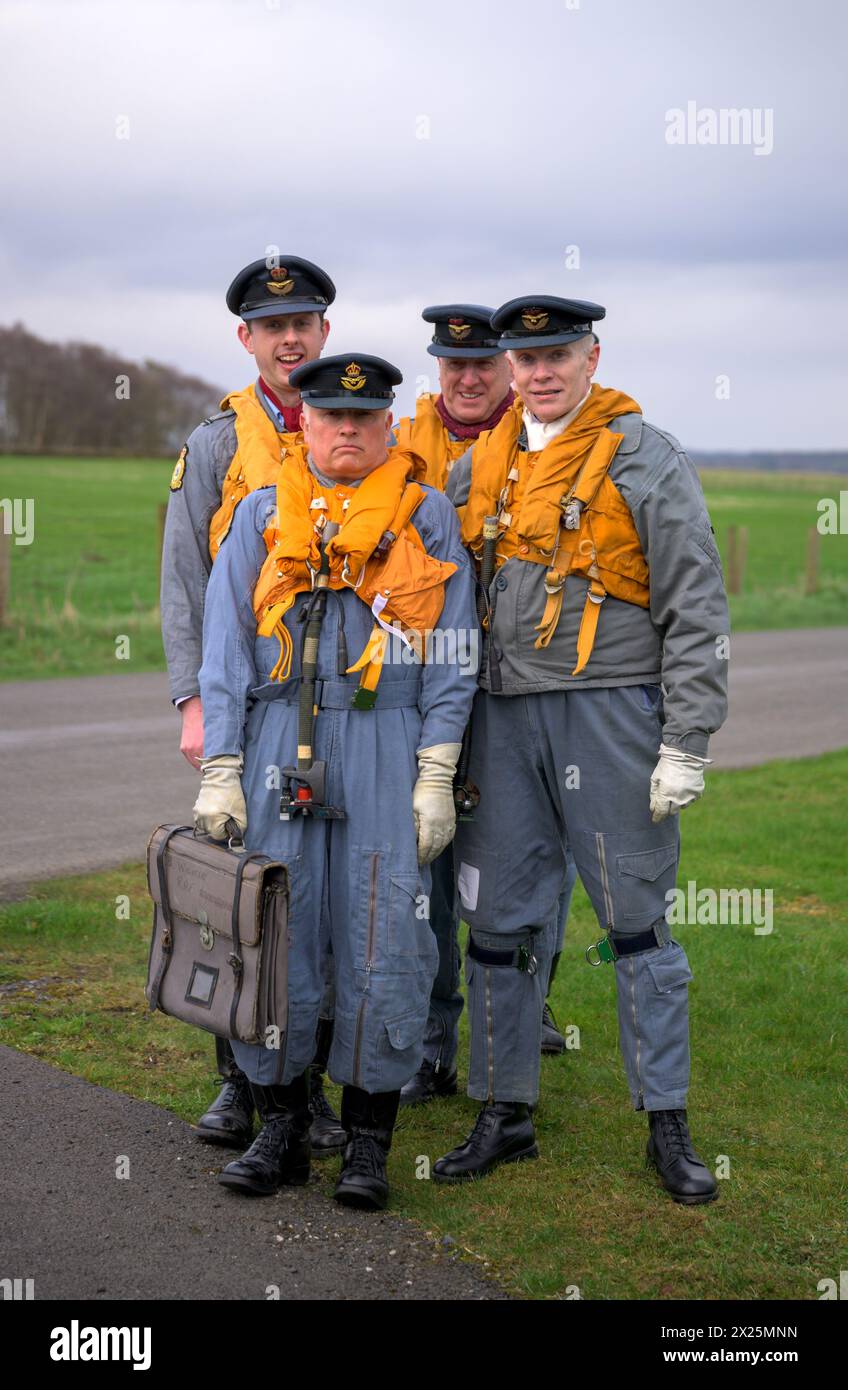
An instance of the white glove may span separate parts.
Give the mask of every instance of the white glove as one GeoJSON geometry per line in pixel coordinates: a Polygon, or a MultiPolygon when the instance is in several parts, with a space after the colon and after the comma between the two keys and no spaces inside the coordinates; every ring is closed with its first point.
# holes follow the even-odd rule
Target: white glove
{"type": "Polygon", "coordinates": [[[243,837],[247,827],[247,812],[239,774],[243,771],[243,755],[234,755],[222,755],[201,761],[202,780],[198,797],[193,809],[195,831],[207,834],[216,840],[225,840],[230,837],[225,824],[230,817],[237,823],[243,837]]]}
{"type": "Polygon", "coordinates": [[[450,842],[455,832],[456,818],[453,790],[453,781],[461,747],[461,743],[447,743],[418,750],[419,777],[413,790],[413,814],[418,847],[418,863],[424,864],[432,862],[450,842]]]}
{"type": "Polygon", "coordinates": [[[704,792],[704,768],[711,760],[662,743],[659,750],[660,758],[651,777],[650,788],[650,806],[653,823],[659,823],[671,814],[675,814],[698,799],[704,792]]]}

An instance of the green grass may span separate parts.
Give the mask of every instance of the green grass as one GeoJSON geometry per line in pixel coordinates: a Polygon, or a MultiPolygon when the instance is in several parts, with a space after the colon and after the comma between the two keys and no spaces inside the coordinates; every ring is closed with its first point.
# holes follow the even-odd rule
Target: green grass
{"type": "Polygon", "coordinates": [[[0,670],[5,680],[164,669],[158,601],[159,503],[167,501],[172,461],[9,458],[0,459],[0,497],[34,498],[35,537],[31,546],[11,544],[11,606],[6,629],[0,629],[0,670]],[[130,659],[116,659],[116,637],[130,637],[130,659]]]}
{"type": "MultiPolygon", "coordinates": [[[[158,504],[167,500],[172,462],[162,461],[0,457],[0,497],[32,497],[35,502],[35,540],[31,546],[11,545],[12,597],[7,628],[0,631],[0,674],[9,679],[164,669],[158,606],[158,504]],[[130,660],[115,660],[115,640],[120,635],[130,636],[130,660]]],[[[735,523],[749,528],[748,565],[744,591],[730,600],[734,630],[848,624],[848,549],[839,535],[821,537],[821,589],[813,596],[803,594],[807,530],[815,524],[819,497],[837,497],[846,480],[838,475],[711,472],[702,475],[719,546],[726,563],[728,526],[735,523]]]]}
{"type": "MultiPolygon", "coordinates": [[[[392,1206],[488,1267],[517,1295],[560,1299],[575,1284],[584,1298],[815,1299],[817,1282],[846,1268],[846,979],[845,932],[848,922],[843,810],[848,751],[744,772],[709,773],[706,798],[684,813],[681,886],[772,888],[775,930],[765,937],[744,926],[690,926],[677,929],[696,976],[690,992],[694,1046],[690,1117],[697,1146],[708,1163],[727,1154],[732,1168],[717,1203],[696,1209],[674,1205],[643,1166],[646,1118],[631,1111],[618,1055],[612,968],[589,969],[582,954],[599,929],[579,886],[553,998],[561,1026],[579,1026],[581,1049],[544,1061],[537,1124],[542,1160],[507,1168],[470,1187],[445,1188],[415,1177],[418,1156],[434,1161],[470,1129],[478,1106],[463,1096],[402,1115],[391,1157],[392,1206]]],[[[213,1096],[211,1038],[161,1015],[149,1015],[142,995],[150,916],[141,866],[46,884],[33,899],[0,910],[3,943],[1,1002],[4,1041],[92,1081],[168,1107],[187,1121],[195,1119],[213,1096]],[[115,920],[115,898],[122,893],[132,898],[130,921],[115,920]]],[[[330,1195],[337,1160],[314,1165],[321,1189],[330,1195]]]]}

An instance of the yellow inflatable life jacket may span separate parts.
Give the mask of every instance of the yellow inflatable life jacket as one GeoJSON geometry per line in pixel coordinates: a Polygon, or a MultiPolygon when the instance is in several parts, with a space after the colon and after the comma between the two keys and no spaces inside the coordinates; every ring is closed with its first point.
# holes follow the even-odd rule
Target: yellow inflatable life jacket
{"type": "Polygon", "coordinates": [[[426,494],[416,479],[424,475],[424,461],[399,445],[390,449],[388,459],[355,487],[340,483],[322,485],[309,468],[304,444],[290,447],[277,478],[277,511],[264,536],[268,552],[252,596],[259,636],[278,635],[281,654],[270,678],[283,681],[291,674],[292,640],[283,620],[299,592],[310,591],[320,563],[321,535],[328,521],[339,523],[340,530],[325,544],[330,563],[330,589],[352,588],[376,619],[364,652],[347,672],[361,671],[360,689],[375,692],[390,633],[397,628],[422,661],[427,659],[427,638],[439,620],[444,602],[444,585],[458,567],[429,555],[411,519],[426,494]]]}
{"type": "Polygon", "coordinates": [[[593,385],[588,400],[569,427],[538,453],[521,453],[518,448],[523,408],[518,400],[495,429],[482,436],[473,449],[470,494],[462,519],[462,539],[478,557],[482,551],[483,517],[497,514],[496,566],[511,557],[546,566],[546,607],[537,628],[536,648],[547,647],[559,621],[566,578],[573,573],[590,581],[578,636],[575,675],[583,670],[593,649],[601,605],[608,594],[641,607],[649,607],[649,569],[630,510],[608,473],[623,437],[608,428],[610,422],[622,414],[641,413],[639,405],[625,394],[593,385]]]}
{"type": "Polygon", "coordinates": [[[424,481],[439,490],[444,491],[448,475],[454,462],[468,450],[473,441],[466,439],[452,439],[449,431],[435,408],[436,394],[424,394],[416,398],[415,418],[405,417],[398,422],[395,429],[398,446],[415,452],[425,461],[427,470],[424,481]]]}
{"type": "Polygon", "coordinates": [[[223,483],[221,505],[212,518],[209,533],[209,550],[213,562],[223,540],[229,531],[237,504],[250,492],[276,483],[282,457],[287,448],[302,441],[302,432],[279,432],[256,395],[255,385],[251,384],[247,389],[229,394],[221,402],[221,410],[234,409],[236,417],[237,448],[223,483]]]}

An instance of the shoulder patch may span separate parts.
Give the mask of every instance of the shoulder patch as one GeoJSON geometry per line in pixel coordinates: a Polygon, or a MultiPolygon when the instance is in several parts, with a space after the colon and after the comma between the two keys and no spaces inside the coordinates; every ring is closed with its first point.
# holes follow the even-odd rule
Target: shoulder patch
{"type": "Polygon", "coordinates": [[[188,453],[188,444],[186,443],[183,447],[180,453],[172,474],[170,482],[170,491],[179,490],[182,486],[188,453]]]}
{"type": "Polygon", "coordinates": [[[202,423],[208,425],[222,419],[230,418],[234,418],[236,413],[234,409],[229,409],[220,411],[204,419],[202,423]]]}

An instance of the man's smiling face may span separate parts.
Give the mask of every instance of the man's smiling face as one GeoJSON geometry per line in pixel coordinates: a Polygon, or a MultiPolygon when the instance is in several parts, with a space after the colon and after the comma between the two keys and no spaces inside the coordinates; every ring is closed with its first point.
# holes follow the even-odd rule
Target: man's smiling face
{"type": "Polygon", "coordinates": [[[289,386],[289,375],[296,367],[319,357],[331,325],[317,312],[303,312],[296,314],[260,317],[239,325],[238,334],[240,340],[255,359],[261,376],[271,389],[287,404],[292,404],[299,399],[299,393],[289,386]]]}
{"type": "Polygon", "coordinates": [[[590,333],[583,338],[567,343],[543,347],[510,350],[515,388],[523,401],[540,421],[549,422],[560,418],[574,408],[586,394],[597,366],[600,348],[590,333]]]}
{"type": "Polygon", "coordinates": [[[509,391],[512,372],[505,353],[483,358],[454,358],[442,357],[438,359],[441,392],[445,407],[454,420],[471,425],[488,419],[509,391]]]}

